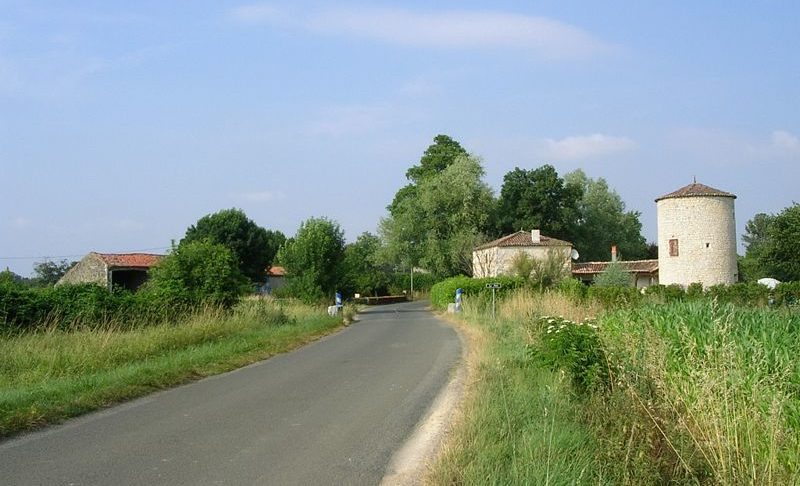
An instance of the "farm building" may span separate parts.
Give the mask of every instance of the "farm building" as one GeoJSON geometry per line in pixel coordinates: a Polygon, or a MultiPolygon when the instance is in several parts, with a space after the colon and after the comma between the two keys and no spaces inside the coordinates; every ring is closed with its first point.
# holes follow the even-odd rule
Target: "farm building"
{"type": "MultiPolygon", "coordinates": [[[[618,261],[623,270],[631,274],[631,282],[638,288],[645,288],[659,283],[658,270],[658,260],[634,260],[630,261],[618,261]]],[[[587,284],[591,284],[596,276],[605,271],[612,262],[586,262],[582,263],[573,263],[572,268],[572,276],[587,284]]]]}
{"type": "Polygon", "coordinates": [[[657,209],[659,258],[658,263],[660,284],[679,284],[685,287],[694,282],[702,283],[706,287],[718,284],[731,284],[738,280],[734,210],[735,195],[695,182],[656,199],[657,209]]]}
{"type": "Polygon", "coordinates": [[[284,286],[285,284],[285,269],[281,266],[270,266],[267,272],[265,284],[262,288],[264,293],[270,294],[275,290],[284,286]]]}
{"type": "Polygon", "coordinates": [[[563,259],[565,267],[569,268],[572,249],[572,243],[542,235],[538,229],[529,231],[521,231],[511,234],[477,247],[473,252],[473,276],[477,278],[490,277],[495,277],[499,275],[508,275],[512,273],[512,263],[516,255],[520,253],[526,253],[534,259],[541,260],[547,257],[549,253],[553,252],[563,259]]]}
{"type": "Polygon", "coordinates": [[[75,265],[58,281],[56,285],[84,283],[95,283],[111,289],[117,287],[135,291],[148,279],[147,271],[162,259],[163,255],[140,253],[114,254],[106,254],[91,252],[75,265]]]}

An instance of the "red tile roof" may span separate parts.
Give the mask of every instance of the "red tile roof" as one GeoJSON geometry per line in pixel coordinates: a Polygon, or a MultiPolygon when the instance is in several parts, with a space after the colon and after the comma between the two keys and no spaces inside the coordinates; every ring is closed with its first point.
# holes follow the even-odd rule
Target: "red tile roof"
{"type": "Polygon", "coordinates": [[[675,198],[694,197],[712,196],[723,197],[728,197],[737,198],[734,194],[722,191],[706,185],[695,182],[668,194],[662,196],[654,200],[657,202],[663,199],[675,198]]]}
{"type": "Polygon", "coordinates": [[[273,277],[280,277],[285,276],[285,271],[284,267],[280,266],[271,266],[268,270],[267,275],[273,277]]]}
{"type": "MultiPolygon", "coordinates": [[[[619,261],[623,269],[628,272],[635,273],[654,273],[658,271],[658,260],[635,260],[631,261],[619,261]]],[[[573,263],[572,268],[572,273],[576,275],[591,275],[603,273],[611,262],[586,262],[584,263],[573,263]]]]}
{"type": "Polygon", "coordinates": [[[569,246],[573,245],[569,242],[541,235],[539,243],[533,243],[531,231],[521,231],[505,236],[496,240],[486,243],[475,248],[477,250],[495,247],[516,247],[539,246],[569,246]]]}
{"type": "Polygon", "coordinates": [[[149,268],[157,264],[165,255],[142,253],[110,254],[94,253],[109,267],[143,268],[149,268]]]}

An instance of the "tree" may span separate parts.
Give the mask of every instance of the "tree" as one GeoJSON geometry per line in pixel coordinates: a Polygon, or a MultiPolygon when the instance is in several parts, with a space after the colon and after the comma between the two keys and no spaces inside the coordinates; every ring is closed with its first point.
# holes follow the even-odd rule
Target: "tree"
{"type": "Polygon", "coordinates": [[[415,198],[418,185],[428,178],[438,175],[453,163],[458,157],[467,156],[467,153],[459,143],[448,136],[439,134],[434,139],[434,143],[426,149],[418,164],[408,169],[406,177],[411,183],[398,190],[392,202],[388,207],[390,213],[394,214],[404,200],[415,198]]]}
{"type": "Polygon", "coordinates": [[[379,238],[369,232],[365,232],[357,238],[356,242],[346,245],[344,252],[342,290],[348,294],[359,293],[366,295],[375,295],[386,292],[391,281],[389,269],[378,260],[381,248],[381,242],[379,238]]]}
{"type": "Polygon", "coordinates": [[[631,274],[624,269],[621,263],[617,262],[610,262],[604,271],[597,275],[594,279],[594,284],[599,287],[628,287],[633,285],[633,278],[631,274]]]}
{"type": "Polygon", "coordinates": [[[504,176],[504,180],[497,206],[497,235],[508,234],[521,230],[540,229],[549,236],[569,240],[573,238],[578,216],[578,203],[581,197],[581,186],[566,184],[551,165],[545,165],[533,170],[515,169],[504,176]]]}
{"type": "Polygon", "coordinates": [[[760,278],[770,276],[770,270],[767,259],[764,252],[768,245],[769,241],[769,228],[775,219],[774,215],[763,213],[759,213],[746,223],[745,232],[742,236],[743,243],[745,244],[745,255],[739,258],[738,262],[740,278],[744,281],[755,282],[760,278]]]}
{"type": "Polygon", "coordinates": [[[285,238],[280,232],[269,232],[249,219],[242,210],[234,208],[220,211],[203,217],[187,229],[186,234],[181,243],[199,241],[207,239],[215,243],[223,244],[233,252],[241,272],[254,283],[261,283],[264,279],[267,269],[272,263],[279,247],[285,238]]]}
{"type": "Polygon", "coordinates": [[[407,268],[411,265],[419,265],[438,276],[443,277],[471,273],[471,252],[475,245],[484,240],[493,201],[491,190],[482,180],[484,172],[479,160],[473,157],[461,156],[439,173],[427,176],[416,188],[415,196],[403,199],[389,217],[381,221],[379,232],[385,244],[384,256],[387,261],[407,268]]]}
{"type": "Polygon", "coordinates": [[[576,234],[572,242],[584,261],[605,261],[609,259],[611,246],[616,245],[621,256],[628,260],[642,259],[648,255],[648,247],[645,239],[641,234],[640,212],[626,210],[625,204],[617,192],[609,187],[604,178],[591,179],[581,170],[577,170],[564,176],[568,185],[580,187],[583,194],[578,203],[579,218],[576,234]]]}
{"type": "Polygon", "coordinates": [[[767,271],[767,275],[782,281],[800,281],[800,243],[800,204],[795,203],[772,218],[766,226],[766,238],[758,243],[756,257],[760,267],[767,271]]]}
{"type": "Polygon", "coordinates": [[[63,259],[59,262],[55,262],[47,260],[34,264],[34,271],[35,275],[34,280],[36,285],[45,286],[52,286],[71,268],[78,262],[73,261],[69,262],[63,259]]]}
{"type": "Polygon", "coordinates": [[[339,224],[325,218],[310,218],[301,224],[295,237],[287,241],[279,251],[277,259],[285,268],[287,281],[286,292],[310,303],[332,295],[340,282],[340,277],[343,271],[342,262],[344,255],[344,235],[339,224]]]}
{"type": "Polygon", "coordinates": [[[148,298],[165,305],[181,305],[196,306],[202,304],[220,305],[227,307],[236,302],[241,295],[249,289],[248,280],[241,272],[233,252],[226,246],[206,240],[199,241],[184,241],[149,271],[150,278],[141,291],[143,298],[148,298]]]}

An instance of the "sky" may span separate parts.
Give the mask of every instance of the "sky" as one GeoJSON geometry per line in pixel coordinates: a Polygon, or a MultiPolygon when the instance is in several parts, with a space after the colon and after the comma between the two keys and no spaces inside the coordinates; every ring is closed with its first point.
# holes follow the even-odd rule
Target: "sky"
{"type": "Polygon", "coordinates": [[[756,212],[776,213],[800,198],[800,2],[703,1],[642,2],[512,1],[365,2],[83,1],[0,1],[0,265],[27,277],[36,261],[79,258],[89,252],[164,251],[201,217],[224,208],[239,207],[260,226],[293,235],[304,219],[323,216],[339,222],[350,242],[364,231],[374,232],[395,192],[437,134],[448,134],[484,163],[487,183],[499,194],[503,175],[516,167],[533,169],[549,162],[562,175],[579,167],[593,178],[604,177],[632,210],[640,212],[647,241],[656,241],[656,197],[696,181],[736,194],[737,235],[756,212]]]}

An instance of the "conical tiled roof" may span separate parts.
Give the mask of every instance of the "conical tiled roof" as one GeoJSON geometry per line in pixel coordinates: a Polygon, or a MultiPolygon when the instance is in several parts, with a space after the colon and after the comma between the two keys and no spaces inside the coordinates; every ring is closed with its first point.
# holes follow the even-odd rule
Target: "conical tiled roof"
{"type": "Polygon", "coordinates": [[[737,198],[734,194],[722,191],[706,185],[694,182],[694,183],[688,185],[668,194],[662,196],[654,200],[657,202],[664,199],[674,198],[695,197],[706,197],[710,196],[723,197],[728,197],[737,198]]]}

